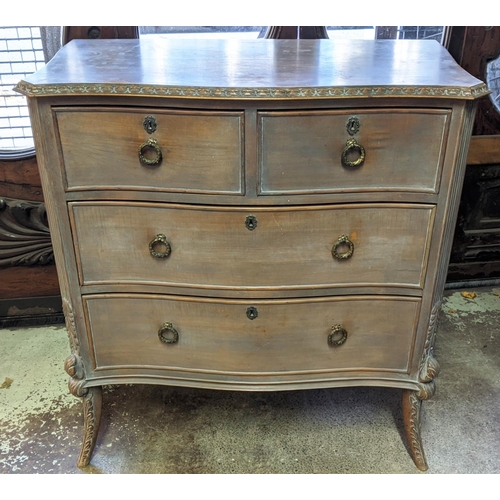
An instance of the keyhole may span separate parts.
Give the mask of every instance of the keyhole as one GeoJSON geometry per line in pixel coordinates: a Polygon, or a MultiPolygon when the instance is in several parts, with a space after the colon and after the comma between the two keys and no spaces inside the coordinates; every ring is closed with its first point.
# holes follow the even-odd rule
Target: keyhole
{"type": "Polygon", "coordinates": [[[248,230],[254,230],[257,226],[257,220],[255,216],[251,215],[250,215],[246,217],[245,224],[248,230]]]}

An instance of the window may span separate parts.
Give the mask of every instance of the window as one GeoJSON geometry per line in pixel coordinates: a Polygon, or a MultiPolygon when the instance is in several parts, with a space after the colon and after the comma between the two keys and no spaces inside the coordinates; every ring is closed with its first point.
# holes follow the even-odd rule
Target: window
{"type": "Polygon", "coordinates": [[[158,36],[172,38],[227,38],[248,39],[263,38],[267,30],[267,26],[141,26],[139,29],[140,37],[145,38],[153,36],[158,36]]]}
{"type": "Polygon", "coordinates": [[[338,38],[349,39],[432,39],[442,43],[445,27],[441,26],[327,26],[327,33],[330,39],[340,39],[338,38]]]}
{"type": "Polygon", "coordinates": [[[14,86],[25,76],[34,72],[44,66],[45,62],[40,32],[40,27],[0,27],[0,157],[5,158],[20,157],[34,154],[34,146],[28,110],[25,97],[13,91],[14,86]]]}

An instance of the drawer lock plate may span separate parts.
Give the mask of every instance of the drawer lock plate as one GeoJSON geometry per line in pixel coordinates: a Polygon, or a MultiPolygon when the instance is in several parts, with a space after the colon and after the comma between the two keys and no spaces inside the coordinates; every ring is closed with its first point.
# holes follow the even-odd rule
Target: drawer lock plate
{"type": "Polygon", "coordinates": [[[249,319],[252,320],[256,319],[258,316],[258,312],[256,308],[252,306],[247,308],[246,314],[249,319]]]}
{"type": "Polygon", "coordinates": [[[248,215],[246,218],[245,223],[246,228],[251,231],[255,229],[256,229],[257,225],[258,222],[256,217],[253,215],[248,215]]]}

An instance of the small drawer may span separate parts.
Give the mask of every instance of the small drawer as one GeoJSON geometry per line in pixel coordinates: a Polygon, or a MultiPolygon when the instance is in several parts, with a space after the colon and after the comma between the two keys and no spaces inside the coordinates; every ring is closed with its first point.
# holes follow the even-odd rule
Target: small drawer
{"type": "Polygon", "coordinates": [[[143,369],[153,368],[180,371],[244,374],[284,375],[291,373],[379,370],[407,372],[415,336],[420,300],[415,298],[379,297],[361,296],[336,298],[254,301],[211,299],[154,295],[132,295],[111,294],[84,297],[96,370],[103,370],[113,368],[136,369],[138,374],[143,369]]]}
{"type": "Polygon", "coordinates": [[[243,195],[243,112],[231,112],[152,109],[108,108],[55,108],[55,115],[59,133],[68,190],[97,189],[121,189],[243,195]]]}
{"type": "Polygon", "coordinates": [[[302,207],[264,208],[260,207],[244,208],[122,202],[71,202],[70,207],[81,285],[110,284],[159,284],[179,287],[250,290],[292,290],[355,286],[398,286],[422,288],[435,210],[433,205],[383,204],[338,205],[302,207]]]}
{"type": "Polygon", "coordinates": [[[438,192],[451,111],[444,109],[409,109],[295,111],[291,112],[259,112],[259,164],[260,178],[259,195],[333,193],[351,191],[408,191],[434,193],[438,192]]]}

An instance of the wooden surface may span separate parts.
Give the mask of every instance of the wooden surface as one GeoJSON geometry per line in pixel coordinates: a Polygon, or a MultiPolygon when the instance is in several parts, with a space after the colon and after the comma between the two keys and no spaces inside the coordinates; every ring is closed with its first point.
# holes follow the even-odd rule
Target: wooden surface
{"type": "Polygon", "coordinates": [[[498,203],[500,176],[500,113],[498,107],[499,86],[498,79],[492,80],[498,73],[498,59],[500,55],[500,26],[462,26],[452,28],[449,50],[462,67],[478,78],[485,79],[493,93],[479,100],[467,162],[468,166],[460,206],[458,221],[455,233],[447,280],[465,287],[467,283],[486,284],[500,277],[500,212],[498,203]],[[487,69],[492,67],[494,61],[497,70],[491,73],[487,69]]]}
{"type": "Polygon", "coordinates": [[[421,398],[432,395],[438,366],[432,351],[474,112],[473,96],[484,94],[484,85],[466,75],[436,42],[352,42],[332,45],[331,41],[263,40],[248,42],[143,43],[139,41],[72,42],[41,72],[30,78],[30,104],[45,195],[72,354],[66,363],[72,393],[83,397],[91,387],[109,383],[149,383],[246,390],[278,390],[361,385],[375,385],[411,390],[421,398]],[[156,182],[146,176],[135,155],[147,134],[141,126],[144,112],[154,109],[162,128],[150,136],[167,140],[167,153],[156,182]],[[360,116],[361,129],[353,137],[366,145],[366,162],[355,171],[335,170],[341,147],[349,137],[345,121],[352,115],[360,116]],[[172,255],[160,261],[149,255],[149,242],[160,232],[171,242],[172,255]],[[351,259],[338,263],[332,256],[332,247],[343,233],[355,243],[351,259]],[[163,321],[178,325],[181,340],[176,345],[163,345],[157,336],[163,321]],[[335,323],[343,326],[351,333],[340,349],[330,349],[325,338],[335,323]],[[169,172],[168,135],[162,135],[173,117],[182,119],[171,131],[173,167],[169,172]],[[256,217],[258,226],[251,231],[244,224],[248,214],[256,217]],[[247,316],[247,307],[257,307],[259,315],[253,319],[247,316]],[[216,180],[204,174],[207,163],[216,180]]]}
{"type": "Polygon", "coordinates": [[[196,288],[256,290],[270,288],[275,290],[355,286],[397,286],[422,288],[434,213],[430,205],[340,205],[298,208],[238,209],[165,204],[73,203],[72,208],[73,231],[82,284],[136,283],[165,285],[196,288]],[[158,234],[166,235],[173,251],[169,257],[160,259],[150,256],[148,244],[158,234]],[[333,258],[332,249],[338,238],[344,234],[349,236],[354,245],[354,255],[346,261],[333,258]],[[245,225],[245,218],[253,214],[259,223],[251,232],[245,225]]]}
{"type": "Polygon", "coordinates": [[[128,108],[78,108],[72,109],[56,109],[56,115],[69,190],[129,188],[147,190],[241,194],[243,170],[243,116],[241,112],[220,112],[158,109],[152,108],[132,110],[128,108]],[[149,166],[141,163],[138,152],[140,146],[151,138],[157,139],[163,158],[159,165],[149,166]],[[144,130],[143,121],[148,116],[154,116],[157,122],[157,131],[150,135],[144,130]]]}
{"type": "MultiPolygon", "coordinates": [[[[0,266],[0,300],[9,299],[27,299],[35,297],[48,297],[60,295],[55,264],[50,264],[43,266],[0,266]]],[[[42,190],[36,157],[13,161],[0,161],[0,199],[17,199],[20,203],[43,202],[42,190]]],[[[21,313],[25,308],[25,303],[20,301],[14,309],[9,308],[8,316],[14,316],[21,313]]],[[[15,238],[15,235],[0,241],[0,251],[9,244],[9,239],[15,238]]],[[[17,232],[30,232],[28,228],[20,226],[15,228],[17,232]]],[[[27,308],[32,312],[25,312],[36,316],[36,310],[31,305],[27,308]]],[[[4,229],[8,234],[12,232],[7,224],[4,229]]],[[[31,242],[27,239],[26,244],[27,252],[31,242]]],[[[39,308],[40,313],[46,314],[46,310],[39,308]]],[[[0,221],[2,216],[0,211],[0,221]]]]}
{"type": "Polygon", "coordinates": [[[117,367],[139,369],[147,367],[205,373],[210,376],[211,372],[224,373],[229,376],[259,375],[276,378],[283,372],[300,380],[301,372],[332,373],[347,369],[365,373],[374,370],[407,372],[419,307],[419,299],[380,297],[354,297],[280,301],[237,301],[165,296],[119,296],[107,295],[85,299],[95,351],[96,371],[117,367]],[[179,334],[179,343],[168,345],[160,341],[157,330],[165,322],[171,322],[179,334]],[[328,335],[335,324],[339,324],[349,332],[346,342],[340,346],[332,347],[328,345],[328,335]],[[259,316],[254,320],[247,319],[246,308],[255,305],[259,316]]]}
{"type": "Polygon", "coordinates": [[[336,97],[377,96],[383,97],[412,95],[419,98],[448,96],[462,99],[473,99],[487,93],[486,85],[457,66],[447,51],[437,41],[385,40],[201,40],[150,39],[142,40],[74,40],[66,45],[45,67],[19,84],[17,89],[27,95],[151,95],[203,99],[211,98],[322,99],[336,97]]]}
{"type": "Polygon", "coordinates": [[[332,110],[259,113],[259,144],[260,194],[284,193],[329,192],[392,190],[427,192],[437,192],[439,188],[438,181],[444,154],[442,146],[447,133],[450,112],[446,110],[422,109],[379,109],[373,110],[352,109],[343,111],[332,110]],[[358,167],[346,167],[341,163],[342,152],[350,136],[346,130],[346,124],[351,116],[359,119],[360,129],[355,138],[366,151],[366,160],[358,167]]]}
{"type": "Polygon", "coordinates": [[[472,137],[467,160],[467,165],[487,165],[500,164],[500,135],[478,135],[472,137]]]}

